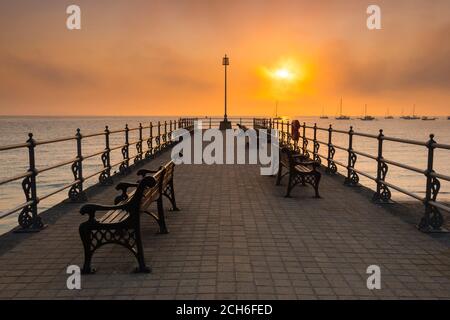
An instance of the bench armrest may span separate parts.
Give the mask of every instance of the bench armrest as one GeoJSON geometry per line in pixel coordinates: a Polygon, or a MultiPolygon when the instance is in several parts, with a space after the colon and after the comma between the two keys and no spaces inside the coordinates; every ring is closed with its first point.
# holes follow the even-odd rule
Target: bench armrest
{"type": "Polygon", "coordinates": [[[120,195],[115,198],[114,203],[116,205],[123,201],[127,200],[128,198],[128,193],[127,195],[128,189],[129,188],[136,188],[138,187],[138,183],[134,183],[122,182],[123,183],[119,183],[116,187],[116,190],[121,190],[122,192],[120,195]]]}
{"type": "Polygon", "coordinates": [[[308,159],[309,157],[305,155],[301,154],[293,154],[292,157],[295,158],[303,158],[308,159]]]}
{"type": "Polygon", "coordinates": [[[124,192],[127,192],[127,189],[130,188],[136,188],[138,187],[138,183],[134,183],[122,182],[116,186],[116,190],[120,190],[124,192]]]}
{"type": "Polygon", "coordinates": [[[301,161],[299,164],[300,164],[308,166],[312,166],[314,169],[320,166],[318,162],[313,160],[309,160],[305,161],[301,161]]]}
{"type": "Polygon", "coordinates": [[[152,170],[144,169],[140,169],[137,173],[137,175],[143,177],[147,174],[157,173],[159,171],[157,170],[152,170]]]}
{"type": "Polygon", "coordinates": [[[94,222],[95,218],[95,213],[98,211],[119,210],[122,210],[126,207],[123,205],[111,205],[91,204],[87,204],[83,206],[82,206],[80,210],[80,214],[83,215],[88,214],[89,216],[89,220],[94,222]]]}

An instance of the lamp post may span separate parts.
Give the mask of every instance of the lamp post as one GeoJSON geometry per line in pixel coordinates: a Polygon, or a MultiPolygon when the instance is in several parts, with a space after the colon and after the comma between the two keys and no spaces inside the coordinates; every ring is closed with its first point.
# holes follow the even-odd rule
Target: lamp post
{"type": "Polygon", "coordinates": [[[224,120],[220,122],[220,124],[219,129],[222,130],[231,129],[231,122],[228,121],[227,116],[227,67],[229,64],[229,59],[226,54],[223,58],[222,63],[225,69],[225,85],[224,89],[225,93],[224,98],[224,120]]]}

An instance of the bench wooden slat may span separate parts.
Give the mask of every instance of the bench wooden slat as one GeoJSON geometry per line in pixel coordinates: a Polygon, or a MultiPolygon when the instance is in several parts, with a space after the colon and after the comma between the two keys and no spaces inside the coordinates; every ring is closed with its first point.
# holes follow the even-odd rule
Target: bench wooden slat
{"type": "Polygon", "coordinates": [[[128,213],[126,211],[122,210],[113,210],[108,216],[108,212],[100,221],[102,223],[116,223],[120,221],[123,217],[127,217],[128,215],[128,213]],[[107,216],[106,218],[104,217],[107,216]]]}
{"type": "Polygon", "coordinates": [[[308,173],[312,172],[313,170],[310,168],[304,165],[299,164],[295,166],[295,169],[301,172],[308,173]]]}
{"type": "Polygon", "coordinates": [[[109,220],[110,218],[117,210],[109,210],[111,211],[107,211],[100,219],[99,222],[103,223],[105,221],[109,220]]]}

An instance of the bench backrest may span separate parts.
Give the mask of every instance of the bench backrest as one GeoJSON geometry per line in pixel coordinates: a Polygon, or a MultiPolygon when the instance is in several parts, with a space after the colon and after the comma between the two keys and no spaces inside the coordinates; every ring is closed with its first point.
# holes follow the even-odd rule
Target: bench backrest
{"type": "Polygon", "coordinates": [[[155,201],[160,197],[161,197],[164,191],[167,187],[169,183],[173,180],[174,169],[175,165],[173,161],[171,161],[160,167],[156,173],[152,176],[155,181],[155,185],[144,190],[144,192],[140,204],[140,211],[145,210],[151,203],[155,201]]]}
{"type": "Polygon", "coordinates": [[[282,147],[280,150],[280,162],[285,166],[290,168],[290,169],[295,167],[295,162],[293,158],[293,152],[290,148],[286,147],[282,147]]]}
{"type": "Polygon", "coordinates": [[[116,204],[121,204],[125,206],[127,211],[132,214],[144,211],[155,201],[161,197],[168,184],[172,182],[175,164],[171,161],[160,167],[154,174],[145,176],[139,181],[137,188],[130,192],[116,198],[116,204]]]}

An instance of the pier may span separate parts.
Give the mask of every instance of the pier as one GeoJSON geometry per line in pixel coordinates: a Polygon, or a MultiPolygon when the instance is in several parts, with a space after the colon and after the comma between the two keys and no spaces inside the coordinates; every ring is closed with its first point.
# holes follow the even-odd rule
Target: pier
{"type": "MultiPolygon", "coordinates": [[[[83,249],[78,232],[79,224],[87,219],[78,212],[85,202],[111,204],[118,192],[114,187],[119,181],[136,181],[136,170],[144,168],[153,169],[170,160],[171,132],[178,128],[193,129],[194,119],[180,119],[164,124],[141,126],[113,133],[124,134],[125,142],[120,148],[124,159],[114,165],[109,162],[109,130],[100,134],[106,136],[104,149],[93,155],[83,155],[82,142],[90,136],[76,135],[78,157],[70,162],[74,180],[58,192],[68,191],[70,200],[39,214],[35,178],[39,171],[34,164],[33,149],[40,144],[31,138],[25,145],[4,147],[2,151],[22,147],[30,150],[30,169],[26,174],[0,182],[4,184],[23,178],[26,202],[7,212],[4,216],[19,212],[19,228],[0,237],[0,298],[5,299],[450,299],[450,236],[444,232],[448,224],[445,213],[449,205],[438,201],[439,179],[446,180],[450,177],[433,171],[433,152],[436,148],[450,149],[448,145],[438,144],[431,136],[428,142],[413,141],[355,132],[350,128],[349,132],[301,124],[299,141],[292,141],[291,122],[268,119],[227,119],[259,129],[277,129],[280,133],[280,145],[288,145],[321,164],[320,199],[313,198],[315,190],[301,186],[294,189],[291,198],[285,198],[286,181],[276,187],[274,176],[262,176],[258,164],[206,165],[179,165],[175,167],[174,181],[179,212],[165,212],[169,234],[157,234],[158,227],[153,220],[143,217],[141,228],[146,261],[152,268],[152,274],[136,274],[130,272],[136,264],[134,257],[120,246],[105,246],[96,253],[92,262],[98,270],[96,274],[81,276],[81,290],[67,290],[67,266],[83,264],[83,249]],[[385,181],[388,165],[408,166],[383,158],[383,141],[388,140],[423,146],[429,157],[428,169],[405,168],[422,172],[426,182],[426,197],[417,199],[414,194],[385,181]],[[359,134],[378,141],[378,155],[368,155],[352,148],[352,139],[359,134]],[[381,268],[381,290],[367,289],[367,267],[375,264],[381,268]],[[98,157],[104,165],[103,170],[91,176],[83,177],[82,164],[87,157],[98,157]],[[377,176],[373,177],[357,169],[357,156],[371,157],[377,169],[377,176]],[[389,188],[400,191],[419,201],[415,204],[391,202],[389,188]],[[359,184],[358,175],[363,175],[377,182],[377,190],[371,190],[359,184]],[[348,146],[333,145],[334,133],[348,134],[348,146]],[[348,152],[348,163],[341,163],[334,159],[336,148],[348,152]],[[88,178],[99,178],[99,184],[86,189],[81,184],[88,178]],[[128,130],[136,130],[140,133],[138,141],[128,141],[128,130]],[[328,134],[329,141],[319,141],[316,133],[321,130],[328,134]],[[121,174],[114,175],[111,170],[115,165],[121,174]]],[[[210,118],[203,120],[206,128],[218,126],[220,122],[210,118]]]]}

